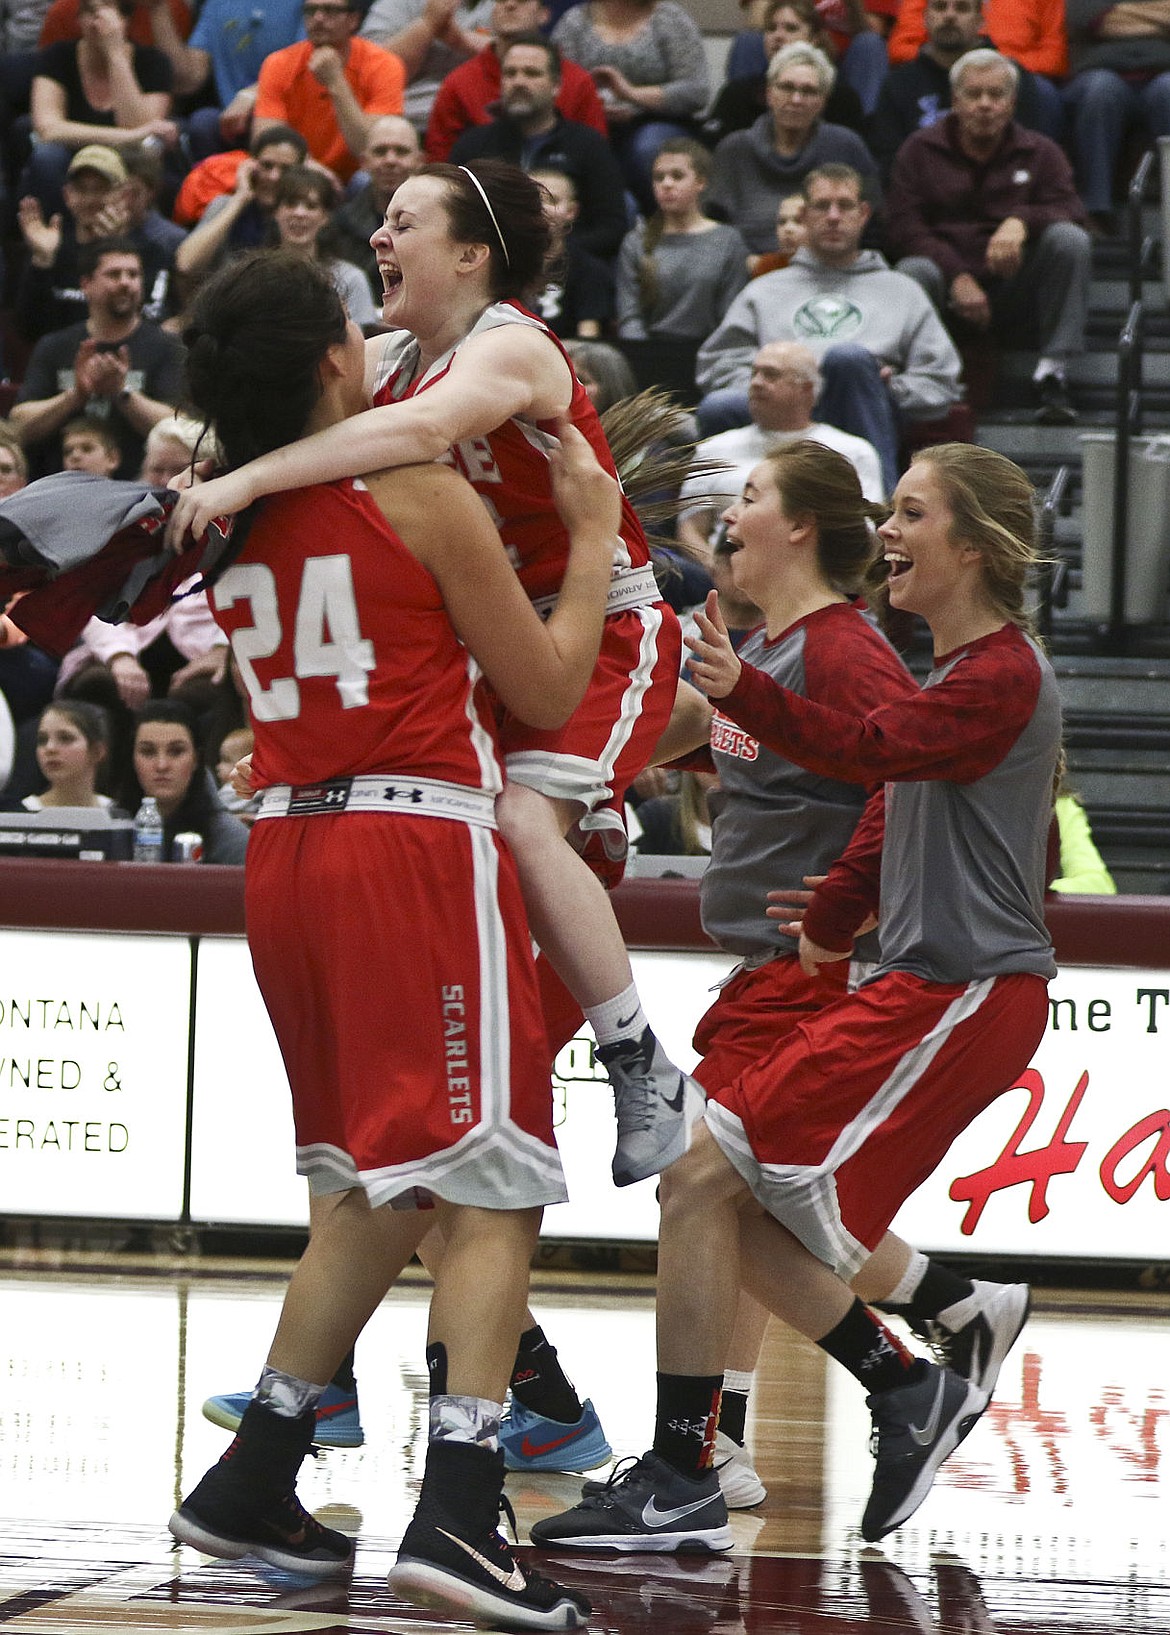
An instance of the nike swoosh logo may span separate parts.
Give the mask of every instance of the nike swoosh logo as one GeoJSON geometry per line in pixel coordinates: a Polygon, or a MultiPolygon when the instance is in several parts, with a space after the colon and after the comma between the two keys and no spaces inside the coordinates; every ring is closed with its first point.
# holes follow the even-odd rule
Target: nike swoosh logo
{"type": "Polygon", "coordinates": [[[648,1527],[655,1528],[666,1526],[702,1509],[710,1504],[713,1495],[708,1495],[697,1501],[678,1507],[663,1511],[658,1509],[653,1496],[646,1502],[642,1514],[642,1520],[648,1527]]]}
{"type": "Polygon", "coordinates": [[[935,1440],[941,1419],[943,1400],[945,1389],[945,1375],[940,1375],[932,1408],[925,1425],[921,1428],[912,1424],[907,1425],[911,1435],[918,1444],[925,1447],[935,1440]]]}
{"type": "Polygon", "coordinates": [[[617,1025],[619,1029],[623,1029],[629,1026],[633,1021],[638,1012],[634,1012],[625,1018],[618,1018],[617,1025]]]}
{"type": "Polygon", "coordinates": [[[522,1440],[521,1447],[521,1453],[524,1458],[531,1458],[549,1452],[578,1438],[579,1434],[579,1428],[574,1428],[568,1434],[541,1444],[534,1444],[526,1434],[522,1440]]]}
{"type": "Polygon", "coordinates": [[[662,1099],[666,1106],[677,1112],[681,1112],[683,1107],[685,1091],[685,1081],[680,1077],[678,1088],[674,1096],[663,1095],[662,1099]]]}
{"type": "Polygon", "coordinates": [[[435,1530],[445,1536],[503,1587],[515,1593],[522,1593],[526,1586],[526,1581],[519,1567],[514,1563],[511,1572],[507,1572],[490,1561],[466,1542],[441,1528],[435,1530]]]}
{"type": "Polygon", "coordinates": [[[352,1400],[347,1402],[324,1406],[318,1406],[315,1411],[317,1419],[327,1419],[338,1414],[354,1411],[357,1402],[352,1400]]]}

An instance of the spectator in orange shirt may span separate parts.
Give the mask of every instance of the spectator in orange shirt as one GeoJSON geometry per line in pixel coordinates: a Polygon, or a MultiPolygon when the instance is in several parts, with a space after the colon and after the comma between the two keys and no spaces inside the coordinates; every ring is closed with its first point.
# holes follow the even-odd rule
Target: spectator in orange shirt
{"type": "Polygon", "coordinates": [[[356,35],[362,12],[351,0],[304,0],[306,39],[269,55],[261,66],[253,125],[254,136],[273,124],[288,124],[305,136],[311,157],[332,170],[345,183],[357,171],[372,120],[382,115],[402,113],[406,67],[396,55],[356,35]]]}
{"type": "MultiPolygon", "coordinates": [[[[1068,73],[1068,46],[1064,0],[985,0],[982,30],[998,51],[1029,71],[1052,78],[1061,78],[1068,73]]],[[[890,64],[907,62],[913,59],[928,37],[925,16],[927,0],[901,0],[896,21],[887,43],[890,64]]]]}

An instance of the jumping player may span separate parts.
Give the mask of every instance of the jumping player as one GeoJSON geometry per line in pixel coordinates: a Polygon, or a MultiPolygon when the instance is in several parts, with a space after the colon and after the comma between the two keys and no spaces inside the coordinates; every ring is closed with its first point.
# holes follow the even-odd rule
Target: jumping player
{"type": "MultiPolygon", "coordinates": [[[[560,585],[567,539],[551,500],[547,459],[552,416],[566,413],[612,470],[596,415],[557,338],[517,301],[539,282],[551,239],[539,188],[522,170],[496,160],[470,166],[428,165],[400,186],[372,240],[385,286],[383,317],[395,332],[368,342],[367,388],[374,408],[342,427],[285,447],[180,496],[171,536],[200,535],[210,519],[291,487],[419,461],[445,460],[466,475],[496,521],[525,590],[542,612],[560,585]]],[[[508,781],[498,806],[498,822],[514,848],[532,935],[593,1029],[615,1093],[619,1134],[612,1173],[618,1186],[646,1178],[672,1163],[685,1148],[684,1076],[669,1062],[646,1023],[619,928],[602,885],[568,839],[591,835],[622,855],[621,795],[648,760],[670,716],[681,650],[677,621],[658,593],[644,536],[629,504],[623,504],[600,661],[583,704],[563,730],[534,729],[505,710],[500,728],[508,781]]],[[[566,1028],[549,1039],[554,1052],[576,1026],[577,1008],[566,1028]]]]}
{"type": "MultiPolygon", "coordinates": [[[[251,954],[292,1085],[298,1162],[315,1200],[311,1241],[291,1281],[267,1365],[232,1445],[172,1517],[175,1537],[219,1557],[254,1555],[288,1570],[328,1578],[349,1570],[352,1543],[314,1520],[296,1499],[295,1475],[313,1437],[315,1404],[340,1359],[413,1250],[421,1200],[433,1200],[447,1240],[430,1311],[431,1435],[422,1493],[390,1580],[400,1595],[506,1628],[571,1630],[585,1621],[587,1602],[518,1564],[495,1529],[504,1473],[498,1421],[520,1330],[542,1205],[566,1196],[555,1145],[538,989],[518,881],[493,813],[503,776],[480,668],[506,706],[551,728],[572,713],[590,680],[600,640],[618,512],[617,486],[565,421],[563,454],[553,456],[551,479],[572,545],[557,604],[543,625],[520,588],[483,507],[460,476],[437,464],[340,481],[269,500],[247,519],[242,550],[209,592],[248,689],[262,799],[247,858],[246,907],[251,954]]],[[[302,258],[277,252],[229,266],[199,293],[185,336],[192,400],[213,424],[229,464],[344,420],[364,405],[364,346],[325,273],[302,258]]]]}
{"type": "Polygon", "coordinates": [[[999,454],[965,444],[925,450],[898,484],[893,515],[882,528],[892,605],[924,616],[934,637],[935,667],[922,692],[881,705],[859,718],[801,696],[735,656],[712,597],[694,640],[694,674],[724,716],[774,752],[822,777],[881,783],[846,850],[804,912],[799,955],[806,971],[850,957],[858,929],[880,908],[881,962],[859,988],[807,1019],[768,1055],[713,1094],[691,1149],[663,1178],[658,1273],[658,1411],[653,1450],[567,1513],[536,1524],[532,1540],[550,1548],[728,1549],[731,1535],[711,1457],[722,1372],[735,1306],[734,1266],[754,1295],[853,1373],[866,1387],[875,1430],[876,1471],[861,1530],[873,1542],[906,1520],[926,1497],[935,1473],[987,1405],[987,1391],[951,1370],[909,1355],[849,1287],[905,1199],[939,1163],[956,1135],[1025,1069],[1044,1032],[1053,959],[1042,911],[1046,843],[1060,742],[1060,705],[1052,671],[1026,629],[1022,592],[1033,555],[1032,491],[1022,472],[999,454]]]}

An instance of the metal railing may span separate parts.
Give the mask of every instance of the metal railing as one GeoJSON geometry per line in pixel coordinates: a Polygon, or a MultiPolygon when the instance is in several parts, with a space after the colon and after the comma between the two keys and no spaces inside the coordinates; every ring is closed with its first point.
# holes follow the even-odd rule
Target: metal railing
{"type": "Polygon", "coordinates": [[[1054,554],[1056,517],[1061,514],[1067,515],[1071,507],[1070,487],[1072,478],[1072,467],[1062,464],[1055,473],[1040,506],[1037,534],[1039,561],[1036,577],[1038,597],[1037,621],[1040,632],[1046,641],[1051,637],[1053,625],[1053,608],[1065,606],[1067,601],[1067,563],[1054,554]]]}
{"type": "Polygon", "coordinates": [[[1132,439],[1141,433],[1143,411],[1142,375],[1143,371],[1145,308],[1142,283],[1153,262],[1157,240],[1143,232],[1143,205],[1156,155],[1152,149],[1144,154],[1128,187],[1126,213],[1130,307],[1118,340],[1118,372],[1114,462],[1114,495],[1110,590],[1110,615],[1103,635],[1106,652],[1121,653],[1126,647],[1126,598],[1130,452],[1132,439]]]}

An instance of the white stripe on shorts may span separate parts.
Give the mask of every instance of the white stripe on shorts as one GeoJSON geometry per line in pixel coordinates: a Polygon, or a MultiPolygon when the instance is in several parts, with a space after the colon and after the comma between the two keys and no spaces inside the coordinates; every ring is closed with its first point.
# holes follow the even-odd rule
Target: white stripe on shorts
{"type": "Polygon", "coordinates": [[[902,1056],[887,1079],[855,1119],[843,1128],[825,1160],[825,1168],[836,1169],[856,1153],[874,1130],[887,1120],[904,1098],[915,1088],[955,1029],[976,1014],[995,986],[995,977],[970,984],[949,1006],[932,1029],[902,1056]]]}
{"type": "Polygon", "coordinates": [[[970,984],[948,1007],[931,1030],[916,1044],[907,1049],[884,1082],[857,1115],[841,1131],[825,1159],[819,1165],[762,1164],[755,1155],[741,1120],[719,1102],[709,1101],[705,1116],[713,1137],[764,1208],[792,1232],[811,1252],[847,1280],[856,1274],[871,1251],[851,1234],[841,1218],[835,1179],[838,1170],[892,1114],[902,1101],[916,1088],[955,1029],[976,1014],[995,986],[994,977],[970,984]]]}
{"type": "Polygon", "coordinates": [[[492,1127],[510,1119],[510,1014],[507,975],[507,944],[498,901],[499,856],[491,832],[471,830],[474,894],[479,961],[480,1013],[480,1124],[492,1127]]]}
{"type": "MultiPolygon", "coordinates": [[[[538,751],[518,751],[505,757],[507,779],[533,789],[551,799],[575,801],[589,810],[610,800],[613,793],[612,781],[616,763],[628,744],[642,712],[658,658],[658,643],[663,621],[659,607],[643,606],[635,610],[643,626],[636,663],[629,672],[618,712],[600,756],[596,760],[569,753],[538,751]]],[[[581,827],[591,827],[586,819],[581,827]]]]}
{"type": "Polygon", "coordinates": [[[510,1008],[506,930],[498,899],[499,855],[492,831],[469,825],[479,970],[480,1032],[480,1121],[453,1144],[419,1160],[359,1171],[350,1155],[326,1143],[297,1148],[298,1171],[308,1176],[313,1192],[333,1192],[362,1185],[373,1208],[416,1190],[426,1191],[454,1203],[490,1208],[527,1208],[564,1201],[568,1197],[558,1151],[512,1123],[510,1008]]]}

